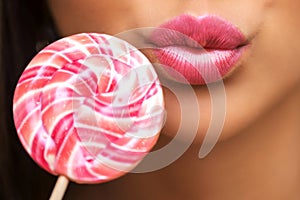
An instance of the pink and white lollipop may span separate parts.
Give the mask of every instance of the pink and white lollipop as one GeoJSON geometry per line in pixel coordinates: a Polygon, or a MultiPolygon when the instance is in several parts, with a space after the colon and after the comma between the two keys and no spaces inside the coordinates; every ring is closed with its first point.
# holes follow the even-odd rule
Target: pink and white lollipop
{"type": "Polygon", "coordinates": [[[151,64],[141,52],[126,42],[117,38],[103,34],[89,33],[82,33],[63,38],[49,45],[37,54],[28,65],[20,78],[15,91],[13,108],[15,125],[21,142],[28,153],[42,168],[55,175],[63,176],[78,183],[98,183],[108,181],[117,178],[134,168],[151,149],[157,141],[163,119],[163,101],[162,90],[157,76],[151,64]]]}

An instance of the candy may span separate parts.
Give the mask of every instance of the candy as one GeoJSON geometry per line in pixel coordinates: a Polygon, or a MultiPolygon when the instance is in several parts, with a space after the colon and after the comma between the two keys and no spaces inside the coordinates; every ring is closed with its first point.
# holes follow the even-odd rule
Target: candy
{"type": "Polygon", "coordinates": [[[31,157],[43,168],[52,174],[65,176],[69,179],[78,183],[98,183],[108,181],[117,178],[134,168],[151,149],[156,142],[162,125],[163,117],[163,101],[162,90],[156,74],[150,63],[142,53],[132,46],[124,41],[104,34],[88,33],[82,33],[63,38],[49,45],[37,54],[26,68],[20,78],[15,91],[13,108],[15,125],[22,144],[31,157]]]}

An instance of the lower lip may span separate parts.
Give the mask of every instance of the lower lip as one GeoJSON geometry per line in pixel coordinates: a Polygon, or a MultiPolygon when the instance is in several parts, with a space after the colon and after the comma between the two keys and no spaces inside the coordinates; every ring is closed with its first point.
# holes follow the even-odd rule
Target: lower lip
{"type": "Polygon", "coordinates": [[[208,50],[197,48],[199,49],[181,46],[167,46],[154,49],[155,54],[160,63],[157,67],[160,72],[164,74],[168,78],[178,82],[195,85],[204,85],[210,83],[215,82],[222,79],[235,67],[242,56],[247,47],[248,46],[244,46],[233,49],[227,50],[219,49],[208,49],[208,50]]]}

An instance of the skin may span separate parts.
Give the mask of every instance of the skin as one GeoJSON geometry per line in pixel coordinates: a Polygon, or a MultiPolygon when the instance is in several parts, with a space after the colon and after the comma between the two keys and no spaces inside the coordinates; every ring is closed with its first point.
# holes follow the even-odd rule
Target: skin
{"type": "MultiPolygon", "coordinates": [[[[300,71],[299,62],[300,42],[299,38],[300,14],[298,10],[300,2],[296,0],[214,1],[179,1],[167,0],[163,1],[137,0],[126,1],[116,0],[107,1],[87,0],[48,0],[53,17],[61,36],[82,32],[99,32],[114,35],[130,29],[144,27],[156,27],[168,20],[181,14],[186,13],[197,16],[205,14],[215,14],[224,18],[239,27],[249,40],[251,45],[240,63],[224,80],[224,85],[226,93],[226,118],[219,141],[210,154],[203,159],[198,159],[198,152],[209,125],[212,111],[210,94],[206,86],[193,86],[201,114],[201,118],[197,132],[197,137],[186,153],[169,166],[155,172],[142,174],[130,174],[110,183],[99,185],[84,186],[75,184],[70,187],[67,196],[71,199],[82,199],[79,197],[87,197],[96,199],[105,195],[105,199],[118,199],[122,198],[139,199],[203,199],[207,200],[220,199],[300,199],[300,193],[298,189],[300,185],[300,159],[298,153],[300,149],[300,111],[299,107],[300,93],[300,71]]],[[[164,88],[167,118],[158,146],[162,146],[176,135],[181,118],[179,102],[171,91],[164,88]]],[[[174,84],[180,94],[190,98],[182,84],[174,84]]],[[[155,56],[148,51],[143,51],[151,60],[155,60],[155,56]]],[[[191,134],[187,129],[184,134],[191,134]]]]}

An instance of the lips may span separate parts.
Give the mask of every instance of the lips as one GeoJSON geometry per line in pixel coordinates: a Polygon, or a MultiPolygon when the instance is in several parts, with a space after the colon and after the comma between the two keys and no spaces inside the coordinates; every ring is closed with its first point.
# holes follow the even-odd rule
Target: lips
{"type": "Polygon", "coordinates": [[[187,15],[181,15],[161,25],[156,29],[153,32],[150,37],[150,41],[154,44],[154,52],[160,64],[159,71],[161,71],[168,77],[176,81],[196,85],[201,85],[217,81],[225,77],[236,65],[241,58],[248,44],[246,38],[238,28],[229,22],[217,16],[209,15],[198,17],[187,15]]]}

